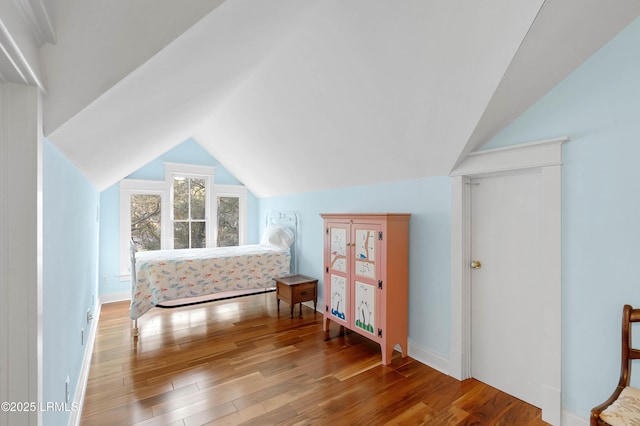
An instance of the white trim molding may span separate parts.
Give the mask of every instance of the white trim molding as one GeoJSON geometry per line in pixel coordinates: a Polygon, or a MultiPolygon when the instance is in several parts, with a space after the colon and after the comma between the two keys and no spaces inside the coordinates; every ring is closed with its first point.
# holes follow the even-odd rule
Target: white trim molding
{"type": "MultiPolygon", "coordinates": [[[[0,83],[5,82],[37,86],[44,92],[44,86],[38,77],[38,68],[37,58],[32,52],[28,60],[29,45],[28,40],[20,40],[18,33],[15,39],[1,18],[0,21],[0,83]],[[16,40],[22,41],[22,47],[16,41],[16,40]]],[[[15,18],[21,21],[20,13],[16,13],[15,18]]],[[[30,43],[34,47],[33,51],[36,51],[36,43],[30,43]]]]}
{"type": "MultiPolygon", "coordinates": [[[[105,294],[100,296],[100,305],[124,301],[131,301],[131,291],[124,291],[122,292],[118,292],[105,294]]],[[[127,278],[130,279],[130,276],[127,278]]]]}
{"type": "Polygon", "coordinates": [[[45,5],[44,6],[43,0],[16,0],[15,3],[20,6],[26,21],[28,24],[39,46],[41,46],[47,43],[56,43],[56,35],[45,5]]]}
{"type": "Polygon", "coordinates": [[[164,162],[165,170],[165,179],[170,180],[168,177],[173,174],[176,174],[188,176],[206,176],[215,177],[215,167],[211,166],[207,166],[187,164],[178,163],[164,162]]]}
{"type": "Polygon", "coordinates": [[[408,341],[408,355],[418,361],[446,375],[450,375],[450,361],[443,356],[436,353],[418,344],[410,339],[408,341]]]}
{"type": "Polygon", "coordinates": [[[569,140],[567,136],[556,138],[506,147],[473,152],[452,171],[450,175],[453,177],[458,176],[472,176],[480,174],[495,173],[521,169],[541,167],[561,164],[561,144],[569,140]]]}
{"type": "MultiPolygon", "coordinates": [[[[42,186],[43,182],[42,153],[42,133],[41,96],[37,87],[0,83],[0,205],[0,300],[0,383],[0,402],[9,401],[41,402],[43,385],[42,371],[43,361],[43,341],[42,330],[43,306],[42,302],[43,270],[42,186]],[[14,183],[20,181],[19,191],[14,183]]],[[[0,412],[0,424],[42,424],[42,412],[38,410],[27,413],[9,412],[0,412]]]]}
{"type": "Polygon", "coordinates": [[[561,407],[561,201],[561,180],[562,146],[570,138],[560,137],[552,139],[472,153],[452,171],[452,231],[451,264],[452,269],[450,375],[460,380],[471,377],[470,363],[471,359],[471,300],[469,264],[470,260],[471,218],[469,182],[471,178],[514,172],[524,169],[541,168],[545,209],[543,220],[545,233],[542,237],[545,248],[544,261],[545,280],[553,290],[544,295],[547,308],[544,318],[540,319],[547,341],[543,343],[549,348],[546,355],[545,365],[552,366],[544,373],[543,420],[555,424],[560,424],[562,414],[561,407]]]}

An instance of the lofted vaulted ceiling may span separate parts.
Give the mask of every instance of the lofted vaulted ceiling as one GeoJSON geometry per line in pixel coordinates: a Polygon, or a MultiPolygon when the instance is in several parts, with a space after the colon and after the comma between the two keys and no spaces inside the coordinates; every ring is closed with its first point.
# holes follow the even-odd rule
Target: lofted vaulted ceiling
{"type": "Polygon", "coordinates": [[[472,1],[468,0],[190,0],[89,1],[51,0],[46,4],[58,40],[40,47],[40,67],[44,76],[44,133],[98,188],[103,190],[191,136],[259,197],[448,174],[459,160],[492,137],[525,110],[640,14],[640,2],[633,0],[509,0],[472,1]]]}

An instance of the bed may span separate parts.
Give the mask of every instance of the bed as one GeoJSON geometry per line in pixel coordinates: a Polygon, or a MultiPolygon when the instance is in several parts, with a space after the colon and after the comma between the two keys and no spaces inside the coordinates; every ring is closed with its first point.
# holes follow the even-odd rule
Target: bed
{"type": "Polygon", "coordinates": [[[241,291],[254,289],[271,290],[274,285],[273,278],[297,272],[297,259],[298,217],[295,212],[270,212],[266,218],[266,228],[259,244],[215,248],[163,250],[136,252],[133,243],[131,247],[131,257],[132,291],[130,310],[130,317],[134,322],[133,335],[138,336],[138,319],[155,306],[166,307],[174,307],[206,302],[209,296],[231,291],[241,291]]]}

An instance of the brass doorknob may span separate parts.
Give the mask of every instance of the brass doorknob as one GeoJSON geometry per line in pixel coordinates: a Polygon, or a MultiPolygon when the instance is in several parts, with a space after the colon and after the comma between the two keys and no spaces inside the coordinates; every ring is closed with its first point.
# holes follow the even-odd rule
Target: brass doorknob
{"type": "Polygon", "coordinates": [[[477,260],[473,260],[470,265],[472,269],[480,269],[482,266],[481,262],[477,260]]]}

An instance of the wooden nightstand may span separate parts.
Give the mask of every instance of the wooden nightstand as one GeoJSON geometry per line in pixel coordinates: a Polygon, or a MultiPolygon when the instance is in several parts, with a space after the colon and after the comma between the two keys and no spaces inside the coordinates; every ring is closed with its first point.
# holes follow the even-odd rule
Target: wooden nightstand
{"type": "Polygon", "coordinates": [[[300,315],[302,315],[302,302],[309,301],[314,301],[314,314],[317,307],[317,287],[318,279],[299,274],[279,277],[273,279],[276,283],[276,292],[278,312],[279,312],[281,299],[288,303],[291,307],[291,318],[293,318],[294,305],[300,303],[300,315]]]}

